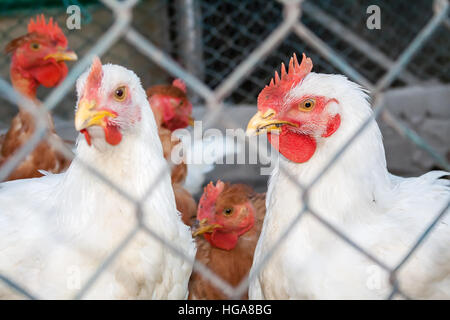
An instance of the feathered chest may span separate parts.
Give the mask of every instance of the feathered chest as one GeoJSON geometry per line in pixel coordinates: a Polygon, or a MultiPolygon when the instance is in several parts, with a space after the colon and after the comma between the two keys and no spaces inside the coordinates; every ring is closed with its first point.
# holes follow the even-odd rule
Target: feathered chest
{"type": "Polygon", "coordinates": [[[304,186],[309,184],[316,175],[314,169],[306,166],[302,167],[296,164],[284,162],[287,173],[277,168],[270,181],[267,203],[267,209],[264,240],[273,243],[287,228],[292,226],[293,222],[298,220],[298,225],[294,226],[290,236],[309,244],[323,242],[330,232],[311,215],[311,211],[322,217],[335,226],[342,228],[350,228],[356,224],[368,224],[381,212],[375,188],[371,180],[359,180],[338,164],[311,187],[306,198],[300,185],[304,186]],[[299,184],[295,182],[292,177],[296,178],[299,184]]]}

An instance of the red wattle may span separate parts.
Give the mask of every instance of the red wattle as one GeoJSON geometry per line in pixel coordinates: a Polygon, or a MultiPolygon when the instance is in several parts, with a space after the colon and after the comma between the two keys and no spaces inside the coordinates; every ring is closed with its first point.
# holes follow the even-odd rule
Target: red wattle
{"type": "Polygon", "coordinates": [[[309,136],[292,132],[292,131],[283,129],[279,135],[268,133],[268,138],[273,147],[278,150],[281,154],[291,161],[298,163],[303,163],[308,161],[313,155],[316,149],[316,143],[315,139],[309,136]]]}
{"type": "Polygon", "coordinates": [[[55,63],[50,63],[30,69],[29,71],[33,78],[37,80],[41,84],[46,87],[53,87],[60,83],[66,76],[68,72],[68,69],[65,63],[61,62],[60,63],[54,62],[55,63]]]}
{"type": "Polygon", "coordinates": [[[214,246],[221,249],[226,250],[231,250],[237,245],[238,239],[238,235],[234,233],[226,232],[227,233],[218,231],[220,230],[216,230],[211,233],[205,233],[204,236],[207,241],[208,241],[214,246]]]}
{"type": "Polygon", "coordinates": [[[87,130],[86,129],[82,129],[81,131],[80,129],[80,133],[82,133],[85,137],[86,141],[89,146],[91,146],[91,138],[87,130]]]}
{"type": "Polygon", "coordinates": [[[120,143],[122,139],[122,135],[119,130],[118,126],[113,125],[109,123],[108,122],[104,128],[105,138],[106,142],[112,145],[116,145],[120,143]]]}

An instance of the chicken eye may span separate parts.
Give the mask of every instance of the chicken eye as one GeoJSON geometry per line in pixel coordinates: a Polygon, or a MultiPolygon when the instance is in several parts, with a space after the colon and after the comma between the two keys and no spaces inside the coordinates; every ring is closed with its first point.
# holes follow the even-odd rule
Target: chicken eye
{"type": "Polygon", "coordinates": [[[307,99],[303,101],[299,104],[299,109],[303,111],[310,111],[314,108],[315,104],[315,100],[313,99],[307,99]]]}
{"type": "Polygon", "coordinates": [[[40,46],[40,44],[38,43],[31,43],[31,46],[30,44],[31,49],[35,51],[39,50],[40,46]]]}
{"type": "Polygon", "coordinates": [[[173,107],[177,108],[181,106],[183,102],[184,101],[173,99],[172,98],[170,102],[173,107]]]}
{"type": "Polygon", "coordinates": [[[114,94],[114,99],[117,101],[124,101],[127,95],[127,88],[124,86],[122,86],[115,89],[114,94]]]}
{"type": "Polygon", "coordinates": [[[233,212],[233,208],[227,208],[223,210],[223,214],[226,215],[231,215],[233,212]]]}

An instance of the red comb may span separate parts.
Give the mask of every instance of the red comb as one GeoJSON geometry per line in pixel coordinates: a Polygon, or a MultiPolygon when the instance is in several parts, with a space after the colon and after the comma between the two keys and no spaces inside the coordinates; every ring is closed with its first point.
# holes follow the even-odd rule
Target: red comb
{"type": "Polygon", "coordinates": [[[220,180],[218,180],[215,187],[214,184],[212,181],[204,188],[204,192],[203,195],[205,195],[207,199],[208,198],[215,200],[220,193],[221,192],[223,191],[225,184],[220,180]]]}
{"type": "Polygon", "coordinates": [[[86,82],[86,98],[91,99],[89,100],[95,99],[96,96],[99,88],[100,88],[103,75],[102,66],[102,64],[99,58],[100,57],[95,56],[86,82]]]}
{"type": "Polygon", "coordinates": [[[183,80],[182,80],[178,78],[174,80],[173,79],[172,85],[180,89],[184,92],[186,93],[186,85],[183,80]]]}
{"type": "Polygon", "coordinates": [[[313,65],[311,59],[306,57],[306,56],[303,52],[301,65],[300,63],[299,65],[295,52],[290,59],[288,73],[283,62],[281,65],[281,77],[278,76],[278,71],[275,72],[275,77],[271,81],[269,85],[271,87],[277,87],[283,86],[286,82],[292,86],[297,84],[308,74],[309,74],[312,69],[313,65]]]}
{"type": "Polygon", "coordinates": [[[40,15],[36,16],[36,20],[30,19],[28,26],[28,33],[37,33],[43,35],[50,36],[52,40],[58,41],[56,42],[63,47],[67,47],[67,39],[62,31],[56,22],[54,22],[52,16],[46,24],[45,18],[43,14],[40,15]]]}
{"type": "Polygon", "coordinates": [[[295,52],[289,61],[289,67],[287,73],[284,63],[281,64],[281,78],[276,70],[275,75],[268,84],[261,92],[258,97],[258,108],[269,108],[277,109],[277,106],[280,102],[282,96],[287,93],[290,89],[298,84],[311,72],[313,65],[312,60],[303,53],[301,64],[299,64],[295,52]]]}
{"type": "Polygon", "coordinates": [[[224,190],[225,185],[222,181],[218,180],[215,187],[212,181],[205,187],[202,195],[199,202],[199,208],[197,218],[199,220],[201,220],[208,217],[204,215],[209,214],[217,199],[218,195],[224,190]]]}

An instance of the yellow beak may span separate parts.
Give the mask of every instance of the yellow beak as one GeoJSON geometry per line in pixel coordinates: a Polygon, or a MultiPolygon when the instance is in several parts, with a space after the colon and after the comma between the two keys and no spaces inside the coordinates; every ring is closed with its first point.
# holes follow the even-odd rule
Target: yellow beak
{"type": "Polygon", "coordinates": [[[259,111],[251,118],[248,124],[246,132],[247,135],[258,135],[264,132],[277,132],[281,131],[281,125],[287,124],[293,126],[298,127],[298,125],[294,123],[288,121],[273,119],[276,115],[276,113],[273,109],[269,109],[263,114],[259,111]]]}
{"type": "Polygon", "coordinates": [[[207,219],[204,219],[200,221],[200,225],[199,227],[193,234],[194,237],[205,233],[209,233],[218,228],[222,228],[222,226],[218,224],[207,224],[207,219]]]}
{"type": "Polygon", "coordinates": [[[75,127],[77,131],[96,125],[105,126],[105,120],[104,122],[105,117],[110,117],[114,118],[118,115],[106,110],[95,110],[96,105],[95,101],[87,101],[86,99],[82,99],[79,104],[75,116],[75,127]]]}
{"type": "Polygon", "coordinates": [[[51,58],[54,58],[57,62],[64,61],[73,61],[77,60],[77,56],[75,52],[71,50],[66,50],[62,51],[58,51],[54,53],[48,54],[48,55],[44,57],[44,60],[51,58]]]}
{"type": "Polygon", "coordinates": [[[194,126],[195,119],[191,116],[190,115],[188,119],[188,123],[190,126],[194,126]]]}

